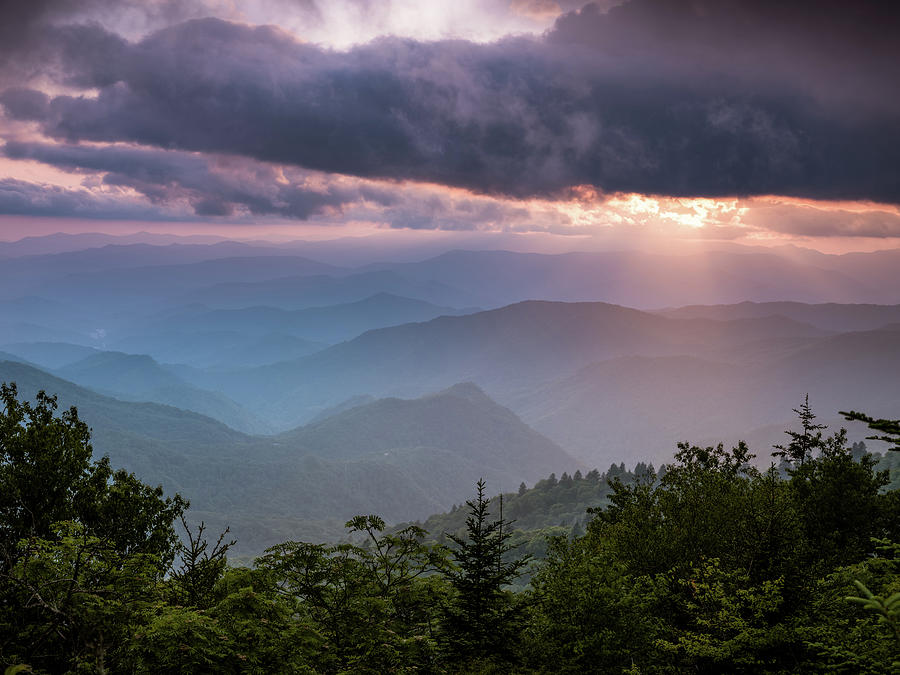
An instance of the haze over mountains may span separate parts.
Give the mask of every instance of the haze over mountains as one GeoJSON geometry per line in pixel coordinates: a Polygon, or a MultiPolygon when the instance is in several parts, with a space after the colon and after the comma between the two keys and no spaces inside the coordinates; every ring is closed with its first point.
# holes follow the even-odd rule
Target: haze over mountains
{"type": "Polygon", "coordinates": [[[230,523],[248,552],[290,536],[331,537],[354,512],[376,510],[394,521],[421,518],[462,501],[479,476],[504,489],[577,467],[667,460],[679,441],[707,442],[749,440],[763,457],[780,440],[805,393],[822,420],[839,425],[838,410],[860,409],[877,416],[896,416],[900,399],[900,318],[900,250],[835,256],[799,249],[725,248],[719,251],[569,253],[554,255],[500,251],[447,251],[410,262],[362,260],[359,240],[327,246],[147,237],[84,236],[0,244],[0,381],[16,381],[29,397],[41,388],[59,394],[62,405],[76,405],[94,430],[96,451],[194,501],[194,513],[212,523],[230,523]],[[314,251],[330,251],[326,261],[314,258],[314,251]]]}
{"type": "Polygon", "coordinates": [[[510,490],[523,481],[531,483],[553,471],[584,467],[551,441],[526,426],[512,413],[493,402],[473,384],[462,384],[417,400],[384,399],[349,408],[308,426],[275,436],[249,436],[202,415],[152,403],[132,403],[99,394],[23,364],[0,360],[0,381],[16,381],[21,394],[32,397],[41,389],[58,393],[60,406],[77,405],[81,417],[91,422],[95,453],[109,455],[114,462],[191,499],[195,518],[202,518],[215,527],[230,525],[240,542],[240,550],[255,552],[287,537],[337,537],[343,532],[343,522],[357,513],[375,510],[396,523],[446,509],[466,495],[479,476],[510,490]]]}

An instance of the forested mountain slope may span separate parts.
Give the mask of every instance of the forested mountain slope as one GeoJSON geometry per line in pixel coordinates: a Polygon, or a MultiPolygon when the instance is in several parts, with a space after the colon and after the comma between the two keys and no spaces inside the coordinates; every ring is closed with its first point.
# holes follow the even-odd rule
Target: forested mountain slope
{"type": "Polygon", "coordinates": [[[241,542],[238,551],[257,552],[280,539],[303,536],[329,538],[340,536],[346,519],[359,512],[375,510],[394,523],[446,509],[463,498],[480,476],[505,487],[536,480],[552,470],[575,470],[580,465],[557,446],[531,429],[472,385],[463,385],[414,401],[375,401],[334,415],[318,423],[278,436],[248,436],[202,415],[152,403],[130,403],[96,393],[24,364],[5,361],[0,362],[0,382],[16,382],[23,397],[32,398],[41,389],[58,394],[61,407],[77,406],[83,418],[91,421],[95,455],[108,454],[115,464],[140,473],[147,481],[181,493],[192,501],[194,515],[219,528],[230,525],[241,542]]]}

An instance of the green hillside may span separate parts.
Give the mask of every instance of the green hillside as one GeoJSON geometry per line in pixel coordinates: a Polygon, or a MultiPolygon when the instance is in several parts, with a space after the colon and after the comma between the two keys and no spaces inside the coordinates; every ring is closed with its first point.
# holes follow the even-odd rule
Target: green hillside
{"type": "Polygon", "coordinates": [[[394,523],[446,510],[466,496],[477,479],[483,476],[493,484],[510,485],[533,481],[553,470],[571,470],[579,464],[472,385],[464,385],[415,401],[378,401],[339,413],[316,424],[277,437],[244,435],[210,418],[169,406],[128,402],[105,396],[23,364],[0,361],[0,382],[16,382],[22,396],[32,399],[40,389],[58,394],[61,407],[76,405],[82,417],[92,425],[95,456],[109,455],[114,464],[139,473],[149,482],[191,499],[193,516],[219,528],[230,526],[239,539],[238,552],[257,553],[278,540],[301,537],[335,539],[343,535],[343,522],[358,512],[376,511],[394,523]],[[385,410],[393,411],[382,419],[378,417],[385,410]]]}
{"type": "Polygon", "coordinates": [[[116,352],[98,352],[55,371],[63,377],[87,388],[129,401],[158,403],[192,411],[213,418],[239,431],[255,434],[264,434],[273,431],[269,425],[221,393],[206,390],[190,385],[172,372],[162,367],[151,356],[116,352]]]}
{"type": "Polygon", "coordinates": [[[546,475],[547,471],[577,468],[578,464],[559,447],[524,424],[509,410],[495,403],[476,385],[464,382],[438,393],[411,400],[388,398],[357,406],[277,437],[277,441],[308,449],[312,453],[333,459],[349,459],[399,448],[432,447],[452,447],[456,454],[489,468],[500,469],[516,463],[515,472],[534,477],[546,475]]]}

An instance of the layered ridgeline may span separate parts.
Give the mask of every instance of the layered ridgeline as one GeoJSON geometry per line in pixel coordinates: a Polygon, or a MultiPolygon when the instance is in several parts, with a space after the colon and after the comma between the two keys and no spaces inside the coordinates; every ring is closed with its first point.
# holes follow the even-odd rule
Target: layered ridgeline
{"type": "Polygon", "coordinates": [[[219,528],[229,525],[240,542],[238,552],[256,552],[284,538],[328,539],[342,535],[344,521],[360,512],[376,511],[391,521],[409,520],[448,508],[468,494],[480,476],[503,488],[534,481],[552,471],[577,470],[580,464],[547,438],[527,427],[511,412],[495,403],[474,385],[464,384],[414,400],[378,400],[335,412],[315,423],[277,436],[248,436],[202,415],[159,404],[127,402],[93,392],[25,364],[0,361],[0,381],[16,382],[22,395],[32,397],[41,389],[58,394],[61,406],[76,405],[82,418],[91,422],[95,455],[108,454],[114,462],[192,500],[192,516],[219,528]]]}
{"type": "Polygon", "coordinates": [[[431,319],[439,316],[466,314],[476,309],[444,306],[380,291],[353,302],[291,310],[270,306],[275,298],[268,298],[268,303],[234,309],[214,309],[202,304],[178,305],[159,310],[146,310],[133,316],[95,317],[90,325],[86,313],[74,314],[53,303],[44,305],[35,299],[28,298],[0,304],[5,318],[30,316],[26,305],[33,300],[43,308],[36,319],[51,327],[20,321],[7,324],[0,317],[0,339],[9,338],[7,351],[29,358],[49,367],[59,367],[85,357],[98,347],[135,354],[147,354],[162,362],[214,368],[261,365],[305,356],[372,329],[431,319]],[[79,326],[86,332],[79,336],[71,331],[79,326]],[[107,326],[101,329],[89,328],[94,325],[107,326]]]}
{"type": "MultiPolygon", "coordinates": [[[[365,242],[347,244],[354,256],[340,254],[340,244],[275,246],[232,242],[110,245],[101,237],[88,250],[47,253],[78,242],[66,240],[9,245],[0,272],[0,351],[66,382],[29,375],[37,388],[72,393],[66,404],[115,406],[92,420],[103,452],[126,452],[125,465],[146,466],[150,477],[184,489],[215,518],[234,502],[256,508],[265,485],[286,485],[264,497],[277,506],[265,527],[273,531],[322,522],[332,506],[378,490],[389,494],[373,505],[394,520],[423,516],[457,502],[470,488],[469,471],[513,488],[533,467],[532,479],[573,469],[564,462],[531,467],[500,441],[518,437],[509,431],[513,414],[553,446],[586,467],[669,461],[677,442],[747,441],[763,457],[791,423],[790,411],[808,393],[823,422],[839,427],[838,410],[865,409],[875,416],[893,418],[900,407],[900,381],[890,375],[900,365],[900,305],[833,303],[900,302],[898,251],[832,257],[805,250],[730,247],[714,253],[649,254],[632,252],[543,255],[496,251],[454,251],[412,262],[360,263],[365,242]],[[453,436],[425,406],[413,411],[411,402],[469,381],[488,399],[452,392],[438,398],[453,436]],[[472,420],[476,412],[500,431],[495,439],[472,420]],[[457,486],[446,477],[454,471],[465,477],[457,486]],[[456,426],[472,432],[464,443],[456,426]],[[430,419],[417,437],[418,419],[430,419]],[[497,404],[509,415],[492,417],[497,404]]],[[[373,509],[371,500],[359,499],[360,508],[373,509]]]]}
{"type": "Polygon", "coordinates": [[[638,354],[654,356],[689,354],[721,359],[742,356],[761,340],[777,340],[786,343],[823,336],[824,330],[779,317],[722,322],[704,319],[676,320],[606,303],[569,303],[529,301],[494,310],[371,331],[306,358],[258,368],[198,375],[197,385],[218,388],[255,409],[265,407],[285,421],[302,419],[320,406],[331,406],[351,394],[418,393],[472,378],[495,395],[507,400],[594,362],[638,354]]]}
{"type": "MultiPolygon", "coordinates": [[[[885,374],[900,363],[899,306],[807,305],[796,303],[753,304],[645,312],[609,304],[529,301],[493,310],[449,316],[368,331],[347,341],[304,356],[259,366],[236,358],[227,366],[161,364],[146,357],[96,353],[59,367],[85,348],[59,343],[56,354],[48,343],[0,345],[0,349],[49,367],[63,378],[119,398],[163,403],[199,412],[247,433],[286,431],[319,418],[324,412],[360,396],[414,398],[468,380],[589,466],[602,466],[640,456],[655,462],[666,461],[678,440],[748,439],[756,448],[770,448],[790,421],[789,412],[807,392],[827,423],[838,426],[837,410],[860,407],[889,418],[900,403],[900,381],[885,374]]],[[[408,311],[444,312],[446,308],[376,295],[365,302],[313,310],[198,310],[182,314],[201,327],[203,319],[247,325],[247,339],[257,340],[277,322],[295,315],[327,317],[320,322],[344,331],[336,317],[356,315],[357,328],[379,316],[373,307],[404,307],[398,315],[384,311],[383,321],[408,319],[408,311]]],[[[194,333],[195,342],[174,342],[214,354],[215,346],[204,350],[203,333],[194,333]]],[[[262,349],[253,358],[266,360],[262,349]]]]}
{"type": "Polygon", "coordinates": [[[146,355],[125,354],[120,352],[101,352],[58,369],[55,373],[63,378],[98,392],[124,400],[143,402],[154,402],[199,413],[226,423],[234,429],[249,433],[271,433],[271,426],[224,395],[192,386],[177,375],[162,367],[153,359],[146,355]]]}
{"type": "Polygon", "coordinates": [[[326,251],[313,245],[275,246],[222,242],[217,244],[107,245],[80,251],[23,255],[40,247],[3,246],[8,252],[0,273],[0,342],[44,340],[103,341],[92,336],[100,328],[114,341],[141,333],[135,328],[152,313],[199,303],[214,309],[240,309],[261,305],[289,310],[359,301],[377,293],[388,293],[445,307],[497,307],[528,299],[564,301],[602,301],[645,309],[685,305],[790,300],[811,303],[900,303],[900,251],[834,256],[801,249],[761,249],[734,246],[715,251],[654,254],[631,251],[545,255],[497,251],[454,251],[412,263],[347,264],[336,243],[329,254],[335,265],[308,258],[326,251]]]}
{"type": "Polygon", "coordinates": [[[183,374],[193,385],[223,392],[269,422],[282,427],[302,423],[353,395],[416,396],[452,385],[461,379],[474,381],[492,397],[588,464],[602,465],[640,455],[657,462],[666,460],[678,440],[747,439],[764,448],[777,441],[789,420],[789,412],[807,392],[828,423],[835,422],[837,410],[862,406],[888,417],[900,401],[900,382],[885,375],[885,369],[900,364],[900,342],[895,305],[880,308],[884,324],[878,329],[840,332],[780,315],[740,318],[677,318],[601,303],[562,303],[530,301],[495,310],[372,331],[304,358],[262,367],[213,372],[192,370],[183,374]]]}
{"type": "Polygon", "coordinates": [[[366,269],[392,271],[407,277],[432,280],[467,292],[489,295],[497,306],[527,299],[545,299],[575,301],[600,300],[643,308],[696,304],[734,303],[746,300],[763,302],[789,299],[809,303],[835,302],[848,303],[871,302],[894,304],[900,302],[897,279],[900,250],[830,255],[793,247],[774,248],[718,245],[717,249],[684,250],[667,253],[621,250],[605,252],[575,252],[556,255],[502,251],[453,251],[417,262],[402,264],[375,264],[366,269]]]}
{"type": "MultiPolygon", "coordinates": [[[[439,316],[471,313],[477,309],[459,309],[382,292],[354,302],[292,310],[263,305],[259,305],[234,309],[211,309],[204,305],[184,306],[150,318],[145,324],[133,327],[138,333],[122,340],[118,345],[132,352],[153,351],[157,342],[171,336],[180,336],[197,334],[246,335],[261,339],[267,336],[300,336],[318,349],[353,338],[369,330],[413,322],[426,321],[439,316]]],[[[205,365],[204,359],[193,358],[186,360],[176,352],[162,356],[168,361],[205,365]]],[[[232,354],[230,363],[246,364],[246,360],[232,354]]],[[[230,361],[222,359],[223,364],[230,361]]]]}
{"type": "Polygon", "coordinates": [[[72,344],[35,342],[7,345],[0,353],[2,360],[19,362],[45,370],[61,378],[96,392],[127,401],[158,403],[202,414],[224,423],[236,430],[248,433],[272,433],[271,426],[223,394],[193,386],[180,377],[170,368],[162,366],[149,356],[103,351],[72,344]]]}

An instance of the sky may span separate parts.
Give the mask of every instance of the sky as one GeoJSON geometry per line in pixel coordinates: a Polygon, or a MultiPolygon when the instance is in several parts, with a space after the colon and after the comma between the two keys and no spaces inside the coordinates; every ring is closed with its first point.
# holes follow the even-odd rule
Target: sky
{"type": "Polygon", "coordinates": [[[391,231],[408,237],[512,234],[581,246],[665,246],[680,242],[793,243],[833,252],[900,247],[900,40],[900,8],[893,3],[826,0],[612,0],[586,4],[564,0],[186,0],[30,0],[0,4],[0,240],[59,231],[218,233],[228,236],[322,238],[391,231]]]}

